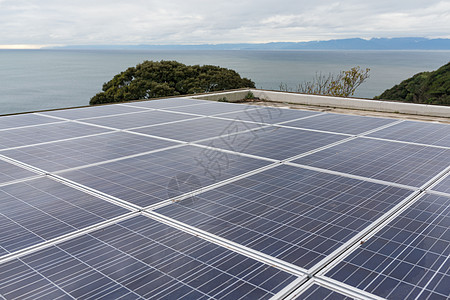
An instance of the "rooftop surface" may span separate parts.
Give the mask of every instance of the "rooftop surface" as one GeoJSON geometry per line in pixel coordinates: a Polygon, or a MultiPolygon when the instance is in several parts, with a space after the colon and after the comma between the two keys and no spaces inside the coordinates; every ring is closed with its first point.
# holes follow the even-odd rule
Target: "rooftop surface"
{"type": "Polygon", "coordinates": [[[226,103],[186,98],[166,99],[51,111],[0,117],[0,296],[6,299],[114,298],[191,299],[323,299],[327,297],[357,299],[447,299],[450,294],[450,127],[444,118],[425,117],[418,121],[390,117],[399,115],[323,109],[302,106],[298,109],[288,109],[262,103],[255,105],[226,103]]]}

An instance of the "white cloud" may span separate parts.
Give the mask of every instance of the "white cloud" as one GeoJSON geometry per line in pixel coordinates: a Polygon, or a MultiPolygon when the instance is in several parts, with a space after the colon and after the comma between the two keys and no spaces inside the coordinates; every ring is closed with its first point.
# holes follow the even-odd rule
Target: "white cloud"
{"type": "Polygon", "coordinates": [[[382,0],[366,2],[353,0],[332,1],[328,0],[317,1],[293,0],[267,1],[234,0],[219,2],[200,0],[173,1],[137,0],[123,1],[107,0],[68,0],[64,1],[52,0],[0,0],[0,45],[23,44],[182,44],[208,43],[293,41],[314,40],[353,37],[387,37],[410,36],[449,37],[450,9],[450,1],[422,0],[382,0]]]}

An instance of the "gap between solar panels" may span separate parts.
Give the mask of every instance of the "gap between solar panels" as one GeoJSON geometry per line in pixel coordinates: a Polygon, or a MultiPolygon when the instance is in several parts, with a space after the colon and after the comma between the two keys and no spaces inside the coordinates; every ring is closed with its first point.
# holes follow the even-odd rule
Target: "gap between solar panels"
{"type": "Polygon", "coordinates": [[[143,211],[142,214],[150,218],[198,237],[234,251],[264,263],[278,268],[294,275],[301,276],[309,275],[305,269],[284,261],[247,247],[232,241],[228,240],[194,227],[152,211],[143,211]]]}
{"type": "Polygon", "coordinates": [[[330,282],[323,280],[319,278],[312,278],[303,284],[297,289],[291,293],[286,296],[280,292],[279,294],[274,296],[274,299],[280,299],[284,295],[283,300],[295,300],[306,299],[310,300],[321,299],[333,299],[335,298],[340,299],[345,297],[349,297],[354,299],[380,300],[385,299],[364,291],[355,289],[349,286],[343,284],[339,282],[330,282]],[[330,292],[326,297],[322,291],[317,294],[311,293],[310,295],[309,291],[314,287],[318,287],[326,289],[330,292]]]}
{"type": "Polygon", "coordinates": [[[450,147],[443,146],[437,145],[426,144],[414,142],[402,141],[398,140],[394,140],[382,138],[367,136],[361,136],[361,138],[375,140],[385,141],[389,142],[393,142],[403,144],[415,145],[441,149],[450,149],[450,147]]]}
{"type": "Polygon", "coordinates": [[[317,268],[313,271],[313,275],[319,277],[324,281],[333,283],[335,281],[323,275],[329,271],[346,257],[354,251],[361,245],[374,236],[396,218],[427,194],[435,194],[430,189],[441,180],[450,174],[450,166],[449,166],[422,186],[412,195],[397,205],[368,228],[363,233],[357,240],[342,246],[336,252],[330,259],[328,262],[317,268]]]}
{"type": "MultiPolygon", "coordinates": [[[[33,125],[20,126],[11,128],[6,128],[0,129],[0,133],[2,131],[7,131],[13,129],[19,129],[30,128],[40,126],[43,124],[35,124],[33,125]]],[[[58,122],[56,122],[48,123],[49,124],[55,125],[69,121],[67,120],[61,120],[58,122]]],[[[34,113],[37,115],[39,115],[39,113],[34,113]]]]}
{"type": "MultiPolygon", "coordinates": [[[[440,174],[438,175],[425,185],[421,187],[421,191],[418,191],[415,197],[411,197],[411,199],[407,199],[401,202],[405,207],[410,205],[414,202],[416,198],[419,199],[421,193],[425,193],[426,189],[430,188],[433,184],[438,182],[449,170],[448,169],[440,173],[442,173],[442,177],[439,177],[440,174]]],[[[240,251],[243,253],[249,254],[248,249],[238,244],[232,244],[232,242],[204,232],[200,232],[204,237],[216,242],[217,243],[224,243],[230,247],[235,247],[236,251],[240,251]]],[[[115,199],[111,196],[107,194],[101,194],[97,191],[86,187],[82,185],[77,185],[75,182],[72,187],[74,187],[84,192],[88,192],[96,196],[101,196],[105,200],[109,201],[116,204],[127,205],[129,203],[121,202],[115,202],[121,199],[115,199]]],[[[280,163],[276,163],[266,168],[260,168],[263,170],[258,170],[243,174],[235,177],[216,184],[217,185],[211,185],[209,189],[213,189],[218,187],[235,181],[263,171],[267,169],[270,169],[278,166],[280,163]]],[[[161,218],[166,218],[163,220],[173,227],[175,223],[173,219],[169,219],[156,213],[151,211],[143,213],[147,216],[152,216],[152,218],[158,218],[162,220],[161,218]]],[[[196,235],[200,233],[199,229],[188,227],[183,223],[175,225],[180,226],[185,229],[182,231],[188,231],[192,234],[196,235]]],[[[72,184],[72,182],[53,174],[46,174],[50,177],[55,180],[59,180],[67,185],[72,184]]],[[[340,254],[336,253],[334,259],[336,260],[346,255],[347,251],[349,253],[350,250],[346,250],[340,254]]],[[[261,258],[261,253],[257,251],[252,250],[250,255],[261,258]]],[[[306,272],[309,273],[314,273],[308,275],[312,276],[316,276],[320,270],[315,270],[306,272]]],[[[296,266],[294,271],[300,274],[305,274],[305,270],[298,269],[296,266]]],[[[387,222],[387,218],[384,222],[380,221],[381,223],[377,226],[381,229],[387,222]]],[[[270,256],[262,258],[268,261],[274,261],[274,258],[270,256]]],[[[339,175],[347,175],[349,178],[352,175],[340,173],[340,174],[334,172],[334,174],[339,175]]],[[[75,236],[72,235],[64,237],[67,239],[73,238],[75,236]]],[[[324,147],[313,150],[315,152],[322,150],[324,147]]],[[[205,192],[205,190],[201,189],[197,192],[200,193],[205,192]]],[[[398,211],[403,211],[399,203],[398,211]]],[[[399,215],[394,213],[390,218],[394,219],[394,214],[395,216],[399,215]]],[[[285,266],[285,262],[281,261],[277,261],[277,263],[283,263],[285,266]]],[[[139,214],[139,211],[129,214],[139,214]]],[[[139,210],[140,210],[140,207],[132,207],[139,210]]],[[[354,241],[356,247],[358,241],[354,241]]],[[[322,282],[322,284],[328,284],[328,282],[322,282]]],[[[320,283],[320,279],[313,279],[318,281],[320,283]]],[[[326,148],[332,147],[330,144],[326,148]]],[[[369,232],[366,236],[371,236],[369,232]]],[[[54,241],[54,243],[58,243],[60,241],[54,241]]],[[[331,285],[336,289],[336,285],[331,285]]],[[[24,166],[24,164],[20,164],[20,166],[24,166]]],[[[374,133],[374,130],[369,131],[374,133]]],[[[244,156],[251,156],[246,154],[244,156]]],[[[150,207],[146,209],[153,209],[150,207]]],[[[203,145],[198,147],[204,147],[203,145]]],[[[236,153],[243,155],[242,153],[236,153]]],[[[12,160],[6,159],[4,159],[10,161],[12,160]]],[[[365,179],[360,177],[359,179],[365,179]]],[[[191,194],[185,194],[189,196],[191,194]]],[[[169,205],[172,202],[168,202],[169,205]]],[[[376,228],[372,229],[376,231],[376,228]]],[[[352,138],[348,140],[355,139],[352,138]]],[[[95,228],[91,230],[96,230],[95,228]]],[[[285,267],[290,267],[289,265],[285,267]]],[[[287,159],[291,160],[292,158],[287,159]]],[[[83,232],[79,234],[83,234],[83,232]]],[[[317,170],[320,171],[320,169],[317,170]]]]}
{"type": "Polygon", "coordinates": [[[0,257],[0,264],[2,264],[17,258],[19,258],[27,255],[50,247],[64,242],[86,234],[105,228],[113,224],[129,219],[138,215],[142,212],[139,211],[132,211],[125,214],[87,227],[80,230],[78,230],[69,233],[28,247],[0,257]]]}
{"type": "Polygon", "coordinates": [[[117,132],[118,131],[107,131],[109,132],[105,132],[88,135],[83,136],[79,136],[71,138],[62,139],[51,141],[25,145],[6,148],[0,150],[0,154],[3,151],[20,149],[32,146],[37,146],[49,144],[52,144],[56,142],[69,141],[76,140],[89,137],[93,137],[103,135],[105,135],[117,132]]]}
{"type": "MultiPolygon", "coordinates": [[[[375,295],[336,280],[329,278],[324,275],[364,243],[374,236],[396,218],[417,202],[428,193],[433,191],[429,190],[443,180],[446,176],[450,176],[450,167],[448,167],[426,183],[414,193],[401,202],[363,231],[331,254],[323,261],[308,271],[308,280],[301,284],[300,287],[288,295],[284,300],[302,299],[302,294],[315,284],[322,286],[341,293],[344,295],[358,299],[384,299],[375,295]]],[[[281,294],[276,295],[281,297],[281,294]]]]}

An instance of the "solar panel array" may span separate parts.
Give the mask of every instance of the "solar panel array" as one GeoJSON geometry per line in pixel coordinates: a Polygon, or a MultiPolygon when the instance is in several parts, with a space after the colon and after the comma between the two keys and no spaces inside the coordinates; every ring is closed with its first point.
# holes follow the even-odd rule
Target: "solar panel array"
{"type": "Polygon", "coordinates": [[[145,299],[362,299],[414,299],[444,299],[450,296],[450,125],[239,104],[234,104],[184,98],[166,99],[0,117],[0,299],[145,299]]]}

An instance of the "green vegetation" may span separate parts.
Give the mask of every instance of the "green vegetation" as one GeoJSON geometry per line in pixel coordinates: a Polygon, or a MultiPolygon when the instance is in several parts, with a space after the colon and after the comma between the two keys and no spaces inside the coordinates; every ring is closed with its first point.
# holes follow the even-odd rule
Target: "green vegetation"
{"type": "Polygon", "coordinates": [[[443,105],[450,105],[450,62],[435,71],[419,73],[382,93],[381,95],[374,98],[375,99],[396,100],[415,103],[443,105]]]}
{"type": "MultiPolygon", "coordinates": [[[[296,92],[310,94],[343,97],[353,96],[357,88],[369,78],[370,68],[362,69],[358,66],[346,71],[342,71],[336,75],[331,73],[327,76],[320,73],[316,74],[314,78],[310,81],[304,82],[299,84],[296,89],[296,92]]],[[[293,91],[286,85],[288,84],[280,83],[280,91],[293,91]]]]}
{"type": "Polygon", "coordinates": [[[188,66],[175,61],[162,61],[158,62],[150,61],[146,61],[134,67],[132,67],[117,75],[111,80],[103,85],[102,91],[90,99],[90,105],[104,103],[121,102],[133,100],[200,93],[250,87],[254,88],[254,82],[246,78],[242,78],[238,73],[233,70],[210,65],[198,66],[200,65],[188,66]]]}

